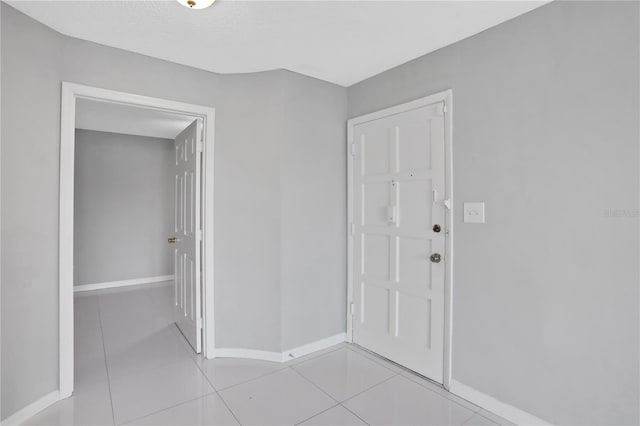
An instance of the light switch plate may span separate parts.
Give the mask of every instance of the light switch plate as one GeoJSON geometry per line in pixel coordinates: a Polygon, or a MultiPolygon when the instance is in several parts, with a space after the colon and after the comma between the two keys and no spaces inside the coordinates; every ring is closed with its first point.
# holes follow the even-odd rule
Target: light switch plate
{"type": "Polygon", "coordinates": [[[484,202],[464,202],[464,223],[485,223],[485,209],[484,202]]]}

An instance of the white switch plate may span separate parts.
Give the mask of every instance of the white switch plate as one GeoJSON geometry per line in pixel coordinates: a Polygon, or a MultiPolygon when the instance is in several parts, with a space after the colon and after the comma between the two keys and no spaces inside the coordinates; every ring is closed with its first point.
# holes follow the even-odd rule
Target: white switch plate
{"type": "Polygon", "coordinates": [[[484,202],[464,202],[464,223],[485,223],[485,209],[484,202]]]}

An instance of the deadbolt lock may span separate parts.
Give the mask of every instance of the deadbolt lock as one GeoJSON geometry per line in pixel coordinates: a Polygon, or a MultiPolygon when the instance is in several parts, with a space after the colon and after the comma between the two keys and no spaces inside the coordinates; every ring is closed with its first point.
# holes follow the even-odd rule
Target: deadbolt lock
{"type": "Polygon", "coordinates": [[[177,242],[177,238],[175,237],[170,238],[168,239],[168,243],[175,243],[177,242]]]}
{"type": "Polygon", "coordinates": [[[430,256],[430,258],[431,262],[435,263],[439,263],[441,260],[441,255],[437,253],[435,253],[430,256]]]}
{"type": "Polygon", "coordinates": [[[440,225],[436,224],[433,226],[433,230],[435,233],[439,233],[441,230],[441,229],[440,225]]]}

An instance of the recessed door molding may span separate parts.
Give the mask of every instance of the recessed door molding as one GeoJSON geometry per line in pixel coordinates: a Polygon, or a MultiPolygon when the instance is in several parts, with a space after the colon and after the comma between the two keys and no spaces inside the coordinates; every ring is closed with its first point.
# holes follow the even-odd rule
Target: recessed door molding
{"type": "MultiPolygon", "coordinates": [[[[444,163],[445,194],[437,194],[437,200],[442,200],[445,207],[445,247],[442,259],[444,263],[444,328],[443,333],[444,339],[443,346],[442,383],[446,389],[450,389],[452,370],[452,318],[453,306],[452,301],[453,279],[453,237],[454,233],[453,220],[453,192],[452,127],[453,108],[452,101],[452,89],[444,91],[409,102],[364,115],[348,120],[347,130],[348,186],[348,230],[347,295],[348,299],[347,320],[347,341],[354,342],[354,312],[358,310],[354,303],[354,264],[355,240],[357,218],[354,217],[355,205],[354,174],[356,153],[359,148],[355,140],[356,126],[437,104],[442,105],[442,112],[444,116],[444,163]]],[[[396,220],[397,211],[387,211],[387,220],[392,222],[396,220]]],[[[434,203],[436,198],[434,193],[434,203]]]]}
{"type": "Polygon", "coordinates": [[[76,100],[83,99],[153,109],[186,116],[201,120],[203,124],[203,152],[204,158],[202,172],[202,236],[203,242],[202,265],[203,350],[205,358],[215,358],[215,351],[213,249],[214,225],[213,217],[214,205],[214,158],[215,112],[214,108],[133,94],[66,82],[62,82],[61,109],[59,223],[59,398],[63,399],[72,395],[74,383],[74,305],[73,299],[74,269],[73,241],[74,237],[74,169],[76,100]]]}

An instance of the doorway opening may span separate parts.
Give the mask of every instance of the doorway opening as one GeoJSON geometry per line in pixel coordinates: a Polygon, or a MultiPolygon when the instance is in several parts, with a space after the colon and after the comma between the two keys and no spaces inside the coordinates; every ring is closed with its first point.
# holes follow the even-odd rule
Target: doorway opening
{"type": "MultiPolygon", "coordinates": [[[[74,291],[116,287],[172,280],[172,287],[163,293],[172,296],[177,326],[194,350],[208,358],[215,358],[215,349],[213,289],[213,184],[215,112],[212,108],[63,82],[62,87],[60,174],[60,244],[59,276],[60,290],[59,313],[60,398],[71,396],[74,388],[74,291]],[[159,210],[157,218],[151,210],[146,212],[149,221],[158,223],[154,230],[161,229],[167,218],[171,220],[164,235],[153,236],[151,242],[136,241],[134,225],[122,236],[117,226],[127,229],[122,220],[117,221],[118,211],[136,207],[146,209],[144,200],[135,200],[135,188],[127,188],[131,202],[122,199],[112,209],[111,230],[101,231],[110,235],[114,247],[109,247],[107,236],[102,235],[102,247],[95,247],[97,236],[91,233],[91,224],[79,229],[78,235],[73,235],[77,225],[75,218],[76,189],[84,197],[83,206],[99,203],[86,197],[99,196],[76,186],[76,155],[92,155],[84,150],[78,152],[79,144],[96,137],[112,137],[109,151],[98,155],[125,156],[130,175],[144,175],[145,162],[156,161],[155,170],[166,168],[166,174],[155,182],[146,178],[145,183],[166,194],[154,198],[150,203],[171,203],[169,212],[159,210]],[[156,159],[141,157],[138,162],[131,157],[132,153],[123,145],[122,151],[114,150],[113,143],[123,143],[123,134],[139,145],[150,147],[149,142],[153,143],[156,159]],[[129,259],[116,251],[119,244],[146,244],[137,250],[148,253],[151,260],[129,259]],[[81,247],[93,245],[91,250],[82,250],[81,258],[74,257],[74,241],[81,247]],[[122,275],[128,267],[135,276],[122,275]],[[92,262],[100,267],[91,269],[92,262]],[[156,139],[139,140],[135,137],[156,139]],[[103,134],[90,134],[95,130],[103,134]],[[113,271],[116,262],[119,270],[113,271]],[[152,129],[154,134],[144,134],[152,129]]],[[[111,173],[112,182],[96,179],[103,184],[112,185],[110,192],[118,194],[118,173],[111,173]]],[[[94,209],[92,214],[109,215],[94,209]]],[[[92,217],[82,217],[92,223],[92,217]]]]}
{"type": "Polygon", "coordinates": [[[348,156],[348,290],[347,340],[374,352],[449,388],[451,377],[451,345],[453,237],[452,192],[452,91],[447,91],[348,120],[349,151],[348,156]]]}

